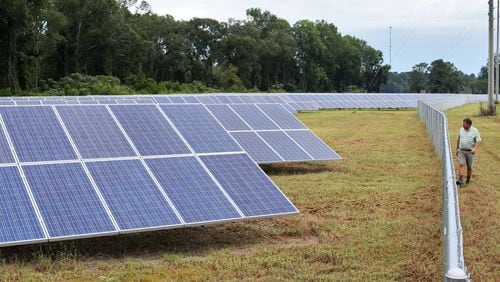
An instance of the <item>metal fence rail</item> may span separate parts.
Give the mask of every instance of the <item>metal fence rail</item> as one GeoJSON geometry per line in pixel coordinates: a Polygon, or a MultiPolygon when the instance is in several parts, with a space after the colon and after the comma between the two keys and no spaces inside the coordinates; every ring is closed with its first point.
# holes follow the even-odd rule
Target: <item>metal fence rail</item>
{"type": "MultiPolygon", "coordinates": [[[[443,248],[444,270],[444,281],[470,281],[470,276],[464,263],[463,252],[463,242],[458,199],[458,193],[455,178],[451,147],[448,135],[448,127],[446,115],[435,107],[418,100],[418,112],[426,127],[428,133],[433,143],[434,147],[442,162],[443,178],[443,248]]],[[[440,104],[440,108],[447,108],[440,104]]],[[[451,103],[455,106],[457,104],[451,103]]]]}

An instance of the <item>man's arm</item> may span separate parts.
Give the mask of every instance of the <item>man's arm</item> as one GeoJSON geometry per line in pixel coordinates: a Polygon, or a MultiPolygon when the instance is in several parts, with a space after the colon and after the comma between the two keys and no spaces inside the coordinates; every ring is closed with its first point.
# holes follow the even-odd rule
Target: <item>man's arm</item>
{"type": "Polygon", "coordinates": [[[476,152],[480,145],[481,141],[477,141],[471,151],[472,155],[473,154],[476,152]]]}

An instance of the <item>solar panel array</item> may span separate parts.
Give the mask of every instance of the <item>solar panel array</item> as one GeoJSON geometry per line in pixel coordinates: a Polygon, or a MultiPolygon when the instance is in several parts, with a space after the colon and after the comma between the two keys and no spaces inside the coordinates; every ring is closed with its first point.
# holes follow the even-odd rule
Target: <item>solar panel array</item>
{"type": "Polygon", "coordinates": [[[485,101],[485,95],[389,94],[210,94],[206,95],[149,95],[115,96],[49,97],[0,97],[0,246],[13,245],[197,225],[262,217],[293,214],[299,212],[280,190],[256,164],[287,161],[326,160],[341,159],[335,152],[290,113],[302,110],[316,110],[322,108],[395,108],[416,107],[417,100],[442,102],[459,97],[465,101],[485,101]]]}
{"type": "Polygon", "coordinates": [[[288,111],[293,112],[301,110],[336,109],[365,108],[417,108],[417,100],[434,101],[453,99],[463,99],[467,102],[487,101],[487,95],[455,94],[425,94],[393,93],[388,94],[366,93],[322,93],[294,94],[236,94],[162,95],[139,95],[105,96],[72,96],[50,97],[0,97],[0,105],[66,105],[81,104],[88,105],[103,104],[107,105],[124,104],[199,104],[262,104],[275,103],[282,104],[288,111]]]}
{"type": "Polygon", "coordinates": [[[294,214],[298,211],[279,189],[217,121],[203,105],[153,105],[113,105],[0,106],[0,246],[23,244],[189,226],[262,217],[294,214]]]}

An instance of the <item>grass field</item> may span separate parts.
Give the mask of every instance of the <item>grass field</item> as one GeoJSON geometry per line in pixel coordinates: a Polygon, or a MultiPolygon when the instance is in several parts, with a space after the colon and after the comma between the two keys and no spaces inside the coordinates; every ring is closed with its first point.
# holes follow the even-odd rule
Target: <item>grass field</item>
{"type": "MultiPolygon", "coordinates": [[[[320,111],[300,113],[299,118],[340,154],[345,159],[338,162],[297,163],[262,166],[302,212],[297,216],[234,223],[198,228],[182,229],[0,249],[0,280],[99,280],[103,281],[214,280],[441,280],[442,271],[441,246],[441,195],[440,164],[415,111],[320,111]]],[[[476,104],[448,111],[453,140],[464,116],[471,116],[483,139],[472,184],[460,191],[466,262],[475,280],[494,280],[500,278],[500,240],[498,235],[500,231],[499,185],[500,181],[500,122],[498,118],[477,118],[472,115],[479,111],[476,104]]]]}

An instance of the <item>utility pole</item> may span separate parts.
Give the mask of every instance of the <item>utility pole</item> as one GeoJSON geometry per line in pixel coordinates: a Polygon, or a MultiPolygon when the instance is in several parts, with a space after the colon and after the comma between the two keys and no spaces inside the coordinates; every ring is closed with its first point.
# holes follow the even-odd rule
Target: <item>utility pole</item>
{"type": "Polygon", "coordinates": [[[496,65],[495,88],[496,101],[498,104],[498,95],[500,91],[500,56],[499,52],[500,32],[500,0],[497,0],[497,15],[496,19],[497,27],[496,32],[497,30],[496,39],[496,57],[495,55],[496,60],[495,61],[496,65]]]}
{"type": "Polygon", "coordinates": [[[494,114],[494,104],[493,100],[494,84],[494,72],[493,51],[494,47],[493,46],[493,42],[494,40],[493,35],[494,31],[493,28],[494,24],[493,19],[493,15],[494,9],[493,4],[493,0],[488,0],[489,8],[489,37],[488,72],[488,113],[492,115],[494,114]]]}
{"type": "Polygon", "coordinates": [[[392,26],[389,26],[390,37],[389,40],[389,56],[390,56],[389,60],[389,64],[391,67],[392,69],[392,26]]]}

